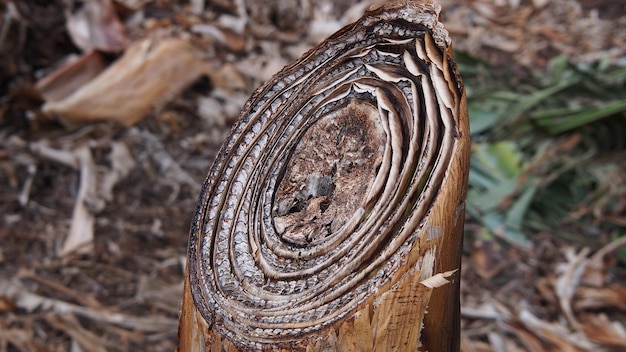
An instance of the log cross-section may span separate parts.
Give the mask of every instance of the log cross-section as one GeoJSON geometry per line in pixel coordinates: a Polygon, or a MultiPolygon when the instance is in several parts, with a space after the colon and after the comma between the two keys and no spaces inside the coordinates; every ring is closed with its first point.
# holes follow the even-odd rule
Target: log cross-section
{"type": "Polygon", "coordinates": [[[449,36],[438,19],[440,7],[435,1],[401,0],[370,9],[359,21],[347,26],[279,72],[251,96],[208,173],[192,224],[179,333],[179,351],[455,351],[459,349],[459,275],[465,199],[469,161],[469,131],[464,89],[454,61],[449,36]]]}

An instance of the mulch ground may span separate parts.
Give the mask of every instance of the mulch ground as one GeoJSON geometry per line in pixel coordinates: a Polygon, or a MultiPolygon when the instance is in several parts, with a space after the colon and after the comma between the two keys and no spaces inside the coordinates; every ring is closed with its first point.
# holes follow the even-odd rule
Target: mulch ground
{"type": "MultiPolygon", "coordinates": [[[[250,93],[275,72],[339,28],[359,17],[370,3],[353,0],[333,1],[216,1],[132,0],[85,2],[0,0],[0,243],[0,351],[173,351],[177,344],[176,334],[188,229],[202,181],[222,141],[250,93]],[[123,81],[110,85],[93,78],[106,67],[114,68],[123,81]],[[92,76],[85,67],[96,68],[92,76]]],[[[625,271],[612,256],[621,243],[590,249],[571,245],[548,234],[533,234],[532,248],[520,248],[497,242],[467,242],[463,286],[463,348],[467,351],[484,351],[626,349],[624,327],[626,304],[625,271]]],[[[496,66],[513,63],[524,72],[542,69],[550,58],[564,54],[579,62],[593,62],[601,59],[616,63],[626,58],[626,4],[607,0],[547,1],[495,0],[449,1],[443,1],[443,20],[453,37],[455,49],[479,56],[496,66]]],[[[468,218],[467,232],[480,233],[480,226],[468,218]]]]}

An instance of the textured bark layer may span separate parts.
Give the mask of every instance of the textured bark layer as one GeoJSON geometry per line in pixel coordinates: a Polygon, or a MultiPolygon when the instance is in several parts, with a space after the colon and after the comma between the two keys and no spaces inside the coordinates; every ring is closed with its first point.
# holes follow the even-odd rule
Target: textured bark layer
{"type": "Polygon", "coordinates": [[[438,20],[439,6],[433,1],[399,1],[370,10],[359,21],[343,29],[287,67],[253,94],[212,166],[204,186],[190,236],[188,266],[179,334],[181,351],[297,350],[316,351],[457,351],[459,343],[459,276],[465,196],[469,161],[469,132],[464,90],[452,56],[449,38],[438,20]]]}

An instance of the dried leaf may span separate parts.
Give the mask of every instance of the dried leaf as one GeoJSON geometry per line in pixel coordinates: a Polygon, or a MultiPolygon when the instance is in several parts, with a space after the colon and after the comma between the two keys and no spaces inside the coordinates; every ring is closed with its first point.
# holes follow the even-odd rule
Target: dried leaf
{"type": "Polygon", "coordinates": [[[211,81],[216,88],[220,88],[228,91],[243,90],[245,91],[247,89],[247,85],[244,79],[237,69],[234,64],[225,64],[217,70],[210,75],[211,81]]]}
{"type": "Polygon", "coordinates": [[[0,342],[5,342],[10,344],[16,347],[18,351],[39,351],[43,350],[44,346],[42,346],[35,341],[32,335],[32,333],[25,329],[15,328],[13,329],[0,329],[0,342]]]}
{"type": "Polygon", "coordinates": [[[585,284],[598,287],[602,287],[605,286],[608,279],[608,274],[606,257],[615,252],[626,245],[626,236],[617,239],[607,244],[593,255],[590,259],[584,279],[585,284]]]}
{"type": "Polygon", "coordinates": [[[166,39],[146,39],[132,45],[123,56],[101,74],[66,98],[57,102],[51,101],[42,106],[45,113],[59,115],[68,120],[83,122],[108,119],[117,121],[127,126],[134,124],[143,118],[155,104],[177,94],[206,71],[206,66],[196,55],[192,46],[186,40],[170,38],[166,39]]]}
{"type": "Polygon", "coordinates": [[[183,284],[182,282],[171,284],[161,279],[147,276],[141,276],[138,285],[136,295],[137,300],[141,302],[147,302],[155,306],[175,314],[177,314],[179,310],[181,292],[183,292],[183,284]]]}
{"type": "Polygon", "coordinates": [[[574,300],[574,310],[578,311],[583,310],[606,308],[616,308],[626,311],[626,287],[616,283],[608,287],[581,287],[576,290],[574,300]]]}
{"type": "Polygon", "coordinates": [[[170,196],[166,201],[166,204],[175,200],[178,195],[181,185],[186,185],[195,191],[200,190],[200,185],[188,172],[183,169],[176,159],[172,157],[159,139],[154,135],[147,131],[131,130],[131,135],[133,139],[145,146],[146,150],[150,150],[150,157],[158,167],[160,175],[159,181],[172,188],[170,196]]]}
{"type": "Polygon", "coordinates": [[[63,331],[70,336],[82,347],[87,351],[100,352],[106,352],[107,350],[105,343],[97,335],[83,327],[73,314],[69,313],[63,314],[48,314],[45,316],[45,320],[56,329],[63,331]]]}
{"type": "Polygon", "coordinates": [[[38,275],[32,270],[25,268],[21,268],[19,271],[17,276],[21,279],[29,279],[35,281],[42,286],[46,287],[48,292],[54,291],[59,292],[73,299],[82,305],[97,308],[101,307],[100,302],[94,297],[92,295],[74,290],[61,283],[38,275]]]}
{"type": "Polygon", "coordinates": [[[519,321],[515,320],[507,322],[506,328],[516,336],[522,343],[528,351],[560,352],[560,350],[556,347],[544,342],[537,336],[519,321]]]}
{"type": "MultiPolygon", "coordinates": [[[[37,310],[61,313],[72,313],[82,317],[123,327],[130,328],[145,332],[161,332],[174,330],[177,326],[177,320],[160,316],[138,317],[102,308],[93,308],[80,306],[63,301],[49,298],[32,293],[17,279],[8,280],[0,277],[0,296],[8,297],[14,300],[17,307],[30,312],[37,310]]],[[[40,350],[38,349],[27,349],[30,350],[40,350]]]]}
{"type": "Polygon", "coordinates": [[[477,274],[483,278],[489,280],[499,274],[508,264],[503,255],[503,250],[497,241],[492,237],[489,238],[477,239],[474,243],[471,255],[472,268],[476,271],[477,274]]]}
{"type": "Polygon", "coordinates": [[[28,173],[23,183],[22,189],[18,197],[18,201],[21,206],[25,206],[28,204],[30,193],[37,170],[37,166],[33,164],[27,165],[27,171],[28,173]]]}
{"type": "Polygon", "coordinates": [[[92,157],[91,152],[87,146],[83,146],[74,152],[80,166],[80,184],[77,198],[75,202],[69,233],[65,241],[61,250],[61,256],[66,256],[72,253],[90,253],[93,249],[94,229],[95,217],[89,210],[86,202],[89,197],[94,197],[96,193],[96,169],[92,157]]]}
{"type": "Polygon", "coordinates": [[[557,349],[548,349],[551,351],[588,351],[594,348],[596,346],[585,338],[585,337],[578,333],[573,333],[558,323],[554,323],[546,322],[540,319],[524,308],[519,314],[519,319],[523,324],[537,336],[541,337],[545,341],[549,342],[557,349]]]}
{"type": "Polygon", "coordinates": [[[113,188],[118,182],[126,177],[135,166],[135,161],[125,143],[119,142],[112,142],[109,158],[111,163],[111,169],[107,169],[104,175],[103,174],[98,194],[101,198],[107,201],[111,201],[113,198],[113,188]]]}
{"type": "Polygon", "coordinates": [[[11,312],[15,312],[17,308],[15,305],[14,301],[9,297],[4,296],[0,296],[0,313],[11,312]]]}
{"type": "Polygon", "coordinates": [[[227,47],[231,51],[236,53],[240,53],[244,51],[246,43],[246,41],[244,37],[229,29],[225,29],[214,25],[208,24],[196,24],[192,26],[191,31],[197,33],[209,36],[216,40],[221,44],[227,47]]]}
{"type": "Polygon", "coordinates": [[[268,80],[288,63],[280,54],[280,48],[276,43],[264,42],[260,44],[263,49],[263,55],[250,55],[246,58],[237,62],[237,70],[244,75],[255,79],[260,82],[268,80]]]}
{"type": "Polygon", "coordinates": [[[604,313],[596,316],[590,316],[585,319],[586,323],[584,326],[584,331],[589,339],[606,347],[622,350],[626,350],[626,329],[623,323],[617,322],[619,321],[611,322],[604,313]]]}
{"type": "Polygon", "coordinates": [[[84,2],[83,6],[70,15],[67,21],[67,30],[75,45],[87,52],[95,49],[106,52],[119,52],[126,48],[130,43],[129,39],[126,37],[125,28],[118,18],[111,0],[93,0],[84,2]]]}
{"type": "Polygon", "coordinates": [[[43,98],[47,101],[57,101],[62,100],[87,83],[105,70],[106,66],[103,56],[99,52],[91,51],[90,52],[50,73],[38,81],[36,86],[43,98]]]}
{"type": "Polygon", "coordinates": [[[147,4],[153,1],[154,0],[114,0],[115,4],[120,4],[127,8],[132,10],[136,10],[140,9],[147,4]]]}
{"type": "Polygon", "coordinates": [[[579,330],[580,325],[573,312],[571,304],[575,291],[579,286],[586,266],[589,261],[586,256],[589,254],[589,248],[584,248],[577,255],[572,247],[566,250],[566,255],[568,262],[561,267],[562,273],[558,276],[555,289],[556,294],[559,298],[560,307],[568,320],[573,327],[579,330]]]}
{"type": "Polygon", "coordinates": [[[38,141],[30,144],[30,150],[34,153],[50,160],[57,162],[75,169],[79,169],[79,163],[75,155],[72,151],[61,149],[56,149],[51,147],[46,143],[42,141],[38,141]]]}
{"type": "Polygon", "coordinates": [[[94,214],[103,210],[107,202],[113,199],[113,188],[121,180],[126,177],[135,165],[135,161],[124,143],[118,142],[112,142],[109,157],[111,167],[97,167],[93,160],[91,151],[88,146],[82,146],[72,151],[52,148],[43,142],[35,142],[30,145],[31,150],[35,153],[52,160],[80,170],[80,185],[73,212],[70,230],[60,255],[64,256],[74,252],[83,253],[90,253],[94,235],[93,228],[95,220],[94,214]]]}

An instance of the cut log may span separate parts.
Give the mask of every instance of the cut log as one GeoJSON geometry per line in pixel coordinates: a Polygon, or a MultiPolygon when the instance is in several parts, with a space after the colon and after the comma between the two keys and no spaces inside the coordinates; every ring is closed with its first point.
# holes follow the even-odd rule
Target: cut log
{"type": "Polygon", "coordinates": [[[469,131],[464,89],[453,59],[449,36],[438,21],[440,6],[434,1],[397,1],[369,10],[359,21],[344,28],[282,70],[253,94],[209,171],[191,228],[183,304],[179,329],[179,352],[198,351],[459,351],[459,275],[469,159],[469,131]]]}

